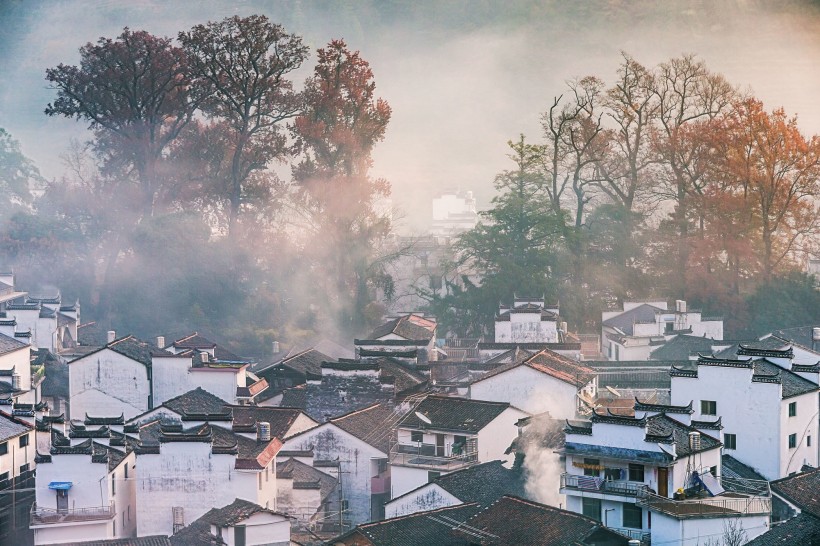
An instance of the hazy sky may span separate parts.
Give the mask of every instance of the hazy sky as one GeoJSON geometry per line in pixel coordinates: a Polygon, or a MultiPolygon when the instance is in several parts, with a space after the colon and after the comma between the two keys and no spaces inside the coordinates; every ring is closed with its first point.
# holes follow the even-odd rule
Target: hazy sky
{"type": "MultiPolygon", "coordinates": [[[[573,2],[555,0],[512,2],[481,0],[419,1],[385,0],[380,2],[216,0],[197,2],[179,0],[0,0],[0,126],[8,130],[49,179],[62,171],[59,157],[72,137],[88,138],[83,123],[44,116],[43,109],[53,96],[43,78],[46,67],[78,61],[77,49],[86,42],[117,35],[124,26],[172,36],[194,24],[235,14],[263,13],[299,35],[314,49],[340,36],[373,65],[378,95],[388,100],[394,111],[385,141],[375,151],[375,172],[392,182],[394,204],[404,210],[406,228],[422,227],[430,220],[430,199],[443,188],[474,189],[481,205],[490,201],[494,174],[507,167],[506,142],[523,132],[531,139],[539,138],[539,117],[567,80],[593,73],[611,82],[623,49],[648,66],[685,52],[699,54],[713,70],[723,72],[733,84],[751,89],[770,108],[781,106],[798,117],[805,133],[820,133],[820,8],[817,2],[762,0],[692,1],[621,0],[573,2]]],[[[313,65],[312,57],[300,80],[313,65]]]]}

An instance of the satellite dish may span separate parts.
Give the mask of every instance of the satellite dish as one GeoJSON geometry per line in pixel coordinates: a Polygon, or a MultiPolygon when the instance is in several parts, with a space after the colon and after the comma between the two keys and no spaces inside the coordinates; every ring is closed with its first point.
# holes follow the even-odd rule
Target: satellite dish
{"type": "Polygon", "coordinates": [[[621,397],[621,395],[618,391],[613,388],[609,386],[604,387],[611,393],[616,396],[619,397],[621,397]]]}
{"type": "Polygon", "coordinates": [[[430,425],[432,424],[431,420],[423,414],[417,411],[416,410],[415,414],[418,419],[427,424],[430,425]]]}

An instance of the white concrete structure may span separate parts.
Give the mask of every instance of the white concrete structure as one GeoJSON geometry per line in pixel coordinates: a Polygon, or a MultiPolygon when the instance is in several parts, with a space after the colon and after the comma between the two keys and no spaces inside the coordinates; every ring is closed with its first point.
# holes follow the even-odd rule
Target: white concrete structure
{"type": "Polygon", "coordinates": [[[20,403],[31,404],[37,402],[31,371],[31,348],[29,344],[20,340],[25,338],[14,338],[0,333],[0,399],[12,399],[20,403]]]}
{"type": "Polygon", "coordinates": [[[672,368],[671,404],[680,404],[693,400],[697,420],[713,421],[720,418],[723,429],[723,441],[726,452],[772,481],[798,471],[806,464],[816,467],[818,463],[818,385],[790,371],[791,349],[779,350],[754,349],[741,346],[736,360],[706,357],[699,358],[695,369],[672,368]]]}
{"type": "Polygon", "coordinates": [[[335,524],[333,514],[338,512],[338,478],[312,466],[314,462],[312,458],[309,462],[304,462],[292,457],[277,463],[277,502],[278,510],[295,518],[295,524],[304,529],[309,529],[313,531],[320,531],[325,527],[335,524]]]}
{"type": "Polygon", "coordinates": [[[436,341],[436,331],[437,325],[435,320],[416,313],[410,313],[392,319],[373,330],[367,339],[355,339],[354,344],[357,356],[364,355],[363,351],[383,356],[392,353],[402,353],[415,352],[417,361],[423,363],[437,360],[436,341]]]}
{"type": "Polygon", "coordinates": [[[561,477],[561,494],[566,495],[567,509],[594,518],[632,538],[655,543],[697,544],[697,540],[712,533],[716,524],[721,529],[728,520],[740,519],[750,538],[762,533],[771,513],[771,500],[767,482],[742,482],[721,479],[721,442],[689,424],[692,411],[691,403],[684,406],[655,405],[635,401],[635,417],[593,413],[590,423],[567,423],[566,442],[561,452],[566,456],[566,471],[561,477]],[[731,488],[734,493],[722,494],[731,488]]]}
{"type": "Polygon", "coordinates": [[[529,415],[505,402],[492,402],[432,395],[426,398],[398,423],[390,452],[392,499],[397,497],[422,485],[439,476],[483,462],[509,459],[505,452],[518,433],[516,421],[529,415]]]}
{"type": "Polygon", "coordinates": [[[25,420],[0,410],[0,544],[13,544],[24,541],[28,532],[28,516],[26,512],[34,501],[36,445],[34,426],[25,420]]]}
{"type": "Polygon", "coordinates": [[[52,446],[50,455],[38,456],[36,504],[32,512],[31,528],[35,530],[35,544],[54,544],[69,541],[88,541],[130,537],[135,535],[137,523],[137,506],[135,488],[135,456],[133,452],[97,443],[90,438],[73,446],[66,445],[52,446]]]}
{"type": "Polygon", "coordinates": [[[548,413],[555,418],[575,418],[581,399],[594,400],[596,392],[596,380],[594,371],[577,362],[549,350],[543,350],[525,360],[502,365],[478,378],[470,385],[469,394],[470,399],[509,403],[530,414],[548,413]]]}
{"type": "Polygon", "coordinates": [[[276,477],[275,456],[282,444],[278,438],[251,440],[221,427],[205,424],[183,431],[181,426],[164,426],[156,421],[140,427],[141,446],[137,450],[139,473],[137,484],[137,507],[138,535],[172,534],[176,526],[183,526],[200,517],[213,507],[229,503],[235,499],[242,499],[276,511],[276,477]]]}
{"type": "Polygon", "coordinates": [[[191,525],[174,534],[174,544],[224,544],[228,546],[290,546],[291,522],[287,515],[241,499],[236,499],[232,504],[210,510],[191,525]]]}
{"type": "Polygon", "coordinates": [[[495,343],[559,343],[566,333],[566,327],[559,333],[559,312],[558,305],[545,305],[543,299],[538,300],[515,298],[512,306],[501,306],[495,318],[495,343]]]}
{"type": "Polygon", "coordinates": [[[475,198],[472,191],[448,191],[440,194],[432,200],[432,224],[431,233],[438,237],[453,237],[475,227],[478,222],[478,217],[475,198]]]}
{"type": "Polygon", "coordinates": [[[625,302],[623,310],[602,312],[601,353],[610,360],[623,360],[627,361],[648,360],[651,352],[674,335],[682,333],[719,340],[723,339],[723,318],[703,317],[701,311],[688,309],[686,301],[676,300],[674,309],[668,309],[665,301],[639,302],[625,302]]]}

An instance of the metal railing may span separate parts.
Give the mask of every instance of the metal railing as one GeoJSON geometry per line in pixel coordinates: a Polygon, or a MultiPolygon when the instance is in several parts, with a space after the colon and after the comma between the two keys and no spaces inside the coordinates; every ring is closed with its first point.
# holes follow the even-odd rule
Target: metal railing
{"type": "Polygon", "coordinates": [[[449,456],[439,455],[441,448],[437,449],[435,445],[427,444],[395,444],[391,447],[390,460],[391,465],[417,466],[435,470],[450,471],[468,466],[477,462],[477,450],[449,456]]]}
{"type": "Polygon", "coordinates": [[[734,516],[747,515],[766,515],[771,514],[771,498],[762,496],[724,496],[697,498],[677,500],[659,496],[646,490],[638,492],[636,504],[648,509],[665,513],[679,519],[734,516]]]}
{"type": "Polygon", "coordinates": [[[645,484],[640,482],[618,481],[606,481],[583,475],[565,473],[560,476],[560,487],[563,488],[576,490],[635,497],[642,490],[648,488],[645,484]]]}
{"type": "Polygon", "coordinates": [[[31,510],[31,525],[44,525],[88,521],[105,520],[113,518],[116,514],[114,502],[113,501],[107,506],[101,506],[67,509],[56,509],[41,507],[33,504],[31,510]]]}
{"type": "Polygon", "coordinates": [[[646,546],[651,544],[651,533],[637,529],[613,527],[607,527],[608,529],[624,536],[632,540],[639,540],[642,546],[646,546]]]}

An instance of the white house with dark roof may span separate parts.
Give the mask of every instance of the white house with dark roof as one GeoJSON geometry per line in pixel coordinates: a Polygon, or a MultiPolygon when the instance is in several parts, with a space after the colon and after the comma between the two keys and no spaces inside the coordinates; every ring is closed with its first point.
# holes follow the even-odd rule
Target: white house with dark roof
{"type": "MultiPolygon", "coordinates": [[[[337,464],[341,475],[342,509],[341,520],[346,527],[379,518],[382,514],[384,504],[390,497],[391,469],[388,464],[391,431],[410,406],[395,407],[386,403],[377,403],[329,420],[286,439],[281,451],[290,453],[299,452],[312,454],[314,466],[324,469],[325,461],[337,464]]],[[[334,522],[339,520],[339,514],[334,514],[334,522]]]]}
{"type": "Polygon", "coordinates": [[[34,501],[36,443],[34,426],[26,421],[0,410],[0,544],[13,544],[29,542],[30,538],[28,510],[34,501]]]}
{"type": "Polygon", "coordinates": [[[136,487],[137,493],[138,536],[169,534],[199,518],[214,506],[228,503],[238,498],[275,511],[277,494],[275,458],[282,444],[279,439],[268,435],[262,430],[257,438],[251,439],[222,427],[206,423],[189,428],[178,425],[165,425],[157,420],[139,427],[139,445],[136,450],[139,468],[136,487]]]}
{"type": "Polygon", "coordinates": [[[733,351],[737,358],[722,358],[701,356],[692,367],[671,369],[671,403],[678,404],[694,400],[695,418],[700,421],[714,421],[719,418],[723,428],[723,444],[726,452],[772,481],[799,471],[803,465],[818,466],[818,385],[791,370],[790,361],[793,355],[791,350],[760,349],[740,345],[733,351]]]}
{"type": "Polygon", "coordinates": [[[137,506],[135,480],[136,469],[134,452],[125,446],[115,447],[88,438],[72,446],[66,438],[56,435],[55,441],[47,454],[37,454],[37,478],[36,501],[31,513],[31,527],[34,531],[35,545],[124,538],[134,536],[137,528],[137,506]]]}
{"type": "Polygon", "coordinates": [[[396,425],[390,448],[391,482],[392,498],[397,497],[426,483],[439,476],[483,462],[507,459],[506,450],[518,433],[516,422],[529,414],[505,402],[497,402],[433,395],[428,395],[396,425]]]}
{"type": "Polygon", "coordinates": [[[211,509],[191,524],[181,530],[170,538],[170,545],[175,546],[185,546],[219,544],[230,546],[290,546],[291,519],[284,513],[263,507],[251,502],[238,498],[228,505],[211,509]]]}
{"type": "Polygon", "coordinates": [[[29,344],[18,339],[0,333],[0,399],[8,401],[16,401],[20,403],[35,403],[37,398],[33,388],[34,384],[31,371],[31,348],[29,344]]]}
{"type": "Polygon", "coordinates": [[[564,341],[562,338],[566,331],[560,332],[559,305],[546,305],[543,299],[535,299],[515,298],[512,305],[501,305],[495,319],[495,343],[556,343],[564,341]]]}
{"type": "Polygon", "coordinates": [[[721,442],[692,425],[692,402],[678,406],[651,404],[636,400],[633,416],[593,412],[589,422],[566,422],[564,447],[558,451],[565,457],[565,472],[561,477],[560,493],[566,495],[567,509],[597,520],[631,538],[655,544],[673,543],[694,546],[704,537],[722,532],[727,520],[737,520],[751,538],[763,531],[771,513],[771,500],[767,482],[724,478],[721,469],[721,442]]]}
{"type": "Polygon", "coordinates": [[[686,301],[676,300],[674,309],[669,309],[665,301],[637,302],[625,302],[622,310],[602,312],[601,352],[610,360],[648,360],[652,351],[663,344],[674,335],[685,334],[719,340],[723,339],[723,319],[714,317],[703,317],[701,311],[687,308],[686,301]]]}
{"type": "Polygon", "coordinates": [[[354,339],[356,357],[367,356],[388,356],[392,353],[405,354],[414,353],[418,362],[436,361],[438,357],[436,346],[436,320],[418,314],[410,313],[391,320],[378,327],[364,339],[354,339]]]}
{"type": "Polygon", "coordinates": [[[277,462],[277,502],[278,510],[295,518],[294,524],[299,528],[319,532],[336,524],[332,514],[338,514],[339,504],[338,478],[323,471],[309,464],[293,457],[277,462]]]}
{"type": "Polygon", "coordinates": [[[530,414],[548,412],[555,418],[575,418],[581,401],[594,399],[596,392],[596,380],[594,371],[580,363],[549,350],[543,350],[531,356],[523,355],[506,364],[502,364],[481,376],[470,384],[469,395],[470,399],[509,403],[530,414]]]}

